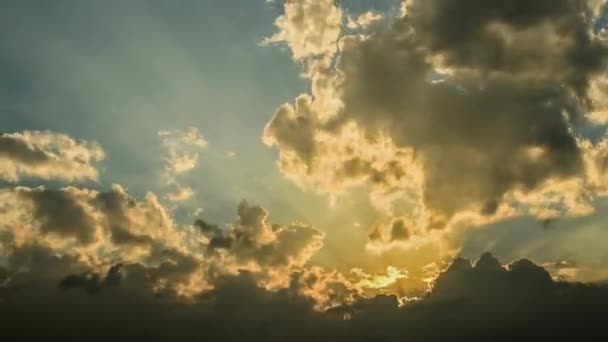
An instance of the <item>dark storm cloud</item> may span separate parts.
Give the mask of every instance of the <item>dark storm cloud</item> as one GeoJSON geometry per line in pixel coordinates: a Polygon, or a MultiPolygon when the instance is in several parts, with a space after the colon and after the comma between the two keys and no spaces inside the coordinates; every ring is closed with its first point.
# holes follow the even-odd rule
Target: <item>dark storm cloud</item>
{"type": "Polygon", "coordinates": [[[0,287],[0,318],[3,322],[2,337],[38,341],[60,338],[96,340],[117,340],[144,339],[150,341],[162,341],[170,339],[203,339],[237,341],[331,340],[336,341],[434,341],[457,340],[473,341],[502,340],[535,340],[552,337],[602,340],[603,322],[608,310],[608,290],[606,286],[555,282],[544,269],[528,260],[521,260],[503,267],[492,255],[486,254],[473,265],[467,259],[458,259],[436,279],[433,290],[424,298],[401,307],[395,297],[383,295],[357,301],[351,306],[338,307],[323,313],[312,310],[312,302],[298,295],[299,283],[294,279],[289,287],[278,291],[267,291],[258,287],[254,277],[245,272],[239,275],[218,278],[215,288],[186,303],[181,303],[174,294],[154,292],[150,282],[150,270],[141,265],[120,265],[101,275],[83,272],[76,260],[57,257],[38,249],[28,272],[17,273],[8,284],[0,287]]]}
{"type": "MultiPolygon", "coordinates": [[[[362,177],[338,172],[331,174],[316,164],[319,160],[353,160],[340,156],[344,152],[329,145],[327,136],[338,136],[348,123],[354,122],[369,138],[387,136],[399,147],[413,149],[424,174],[422,197],[430,215],[429,228],[443,228],[459,211],[476,210],[486,216],[493,215],[504,201],[504,196],[514,191],[533,192],[550,180],[563,180],[585,175],[583,152],[571,128],[585,121],[585,115],[591,110],[588,92],[591,81],[603,73],[608,50],[604,41],[594,35],[591,28],[592,13],[597,5],[592,1],[564,0],[553,1],[443,0],[413,0],[408,2],[406,16],[386,21],[364,38],[357,36],[343,36],[336,66],[309,70],[312,86],[312,99],[301,95],[293,106],[288,104],[281,107],[268,125],[264,137],[267,142],[280,148],[283,172],[292,178],[310,177],[318,171],[320,180],[331,176],[339,181],[319,183],[349,183],[343,179],[362,177]],[[324,106],[330,93],[342,104],[337,107],[324,106]],[[323,120],[328,111],[334,114],[331,120],[323,120]]],[[[370,180],[385,179],[395,171],[388,168],[368,174],[370,180]]]]}
{"type": "Polygon", "coordinates": [[[344,80],[345,117],[355,117],[367,130],[387,132],[399,146],[412,146],[421,155],[425,177],[424,201],[440,215],[450,216],[472,204],[488,207],[487,203],[499,202],[506,192],[517,187],[532,190],[549,177],[564,177],[576,175],[583,171],[580,152],[563,115],[564,108],[570,107],[572,100],[564,89],[559,89],[555,83],[535,78],[531,79],[499,74],[489,75],[482,80],[475,73],[463,72],[441,83],[429,83],[427,78],[432,69],[416,52],[412,41],[401,41],[403,33],[396,28],[365,41],[354,43],[351,49],[347,43],[340,63],[345,71],[344,80]],[[535,156],[528,152],[536,148],[540,153],[535,156]]]}
{"type": "Polygon", "coordinates": [[[438,53],[445,57],[447,65],[459,67],[469,67],[486,72],[499,71],[510,73],[555,73],[556,80],[565,82],[581,94],[585,92],[589,76],[603,67],[606,54],[606,47],[593,40],[589,33],[593,19],[592,2],[576,0],[548,0],[528,1],[524,0],[502,1],[469,0],[459,1],[431,0],[412,0],[408,10],[408,16],[424,43],[433,53],[438,53]]]}
{"type": "Polygon", "coordinates": [[[60,282],[59,286],[65,289],[77,288],[81,288],[85,289],[88,293],[95,293],[100,291],[100,281],[99,277],[95,274],[84,274],[80,275],[68,275],[60,282]]]}
{"type": "Polygon", "coordinates": [[[407,17],[363,41],[344,45],[340,69],[344,71],[344,97],[346,117],[353,117],[365,127],[388,132],[398,145],[414,147],[422,156],[426,180],[425,200],[431,208],[447,216],[474,202],[483,207],[488,214],[506,192],[516,188],[532,190],[547,178],[573,176],[582,172],[581,153],[564,117],[564,111],[575,119],[585,108],[580,106],[582,99],[572,94],[581,92],[578,82],[568,82],[573,77],[581,78],[587,85],[587,79],[602,66],[606,55],[604,44],[591,40],[581,10],[585,9],[580,1],[541,1],[537,2],[465,1],[413,1],[407,17]],[[434,68],[427,60],[432,56],[445,58],[443,65],[455,71],[442,82],[428,82],[434,68]],[[545,49],[539,42],[554,36],[564,41],[554,49],[545,49]],[[491,24],[497,24],[504,34],[490,35],[491,24]]]}

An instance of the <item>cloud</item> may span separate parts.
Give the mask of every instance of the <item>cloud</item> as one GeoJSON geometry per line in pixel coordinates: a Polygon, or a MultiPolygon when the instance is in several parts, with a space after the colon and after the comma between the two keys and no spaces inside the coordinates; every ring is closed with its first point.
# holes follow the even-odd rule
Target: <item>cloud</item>
{"type": "MultiPolygon", "coordinates": [[[[257,340],[278,341],[297,339],[348,341],[364,341],[372,339],[387,341],[443,341],[448,338],[482,341],[490,339],[507,340],[527,340],[554,337],[570,338],[603,336],[603,320],[608,309],[608,289],[601,285],[588,285],[553,281],[545,270],[528,260],[520,260],[504,266],[487,253],[473,265],[467,259],[457,259],[436,279],[431,292],[423,298],[401,304],[395,296],[379,295],[372,298],[359,298],[351,304],[323,312],[313,311],[309,300],[299,294],[304,282],[321,283],[312,274],[295,278],[290,287],[274,291],[268,291],[257,286],[255,278],[248,272],[217,279],[215,288],[196,298],[195,302],[185,303],[178,301],[168,293],[158,293],[149,284],[151,273],[140,265],[117,265],[102,273],[90,273],[74,259],[56,256],[43,249],[30,249],[28,253],[34,261],[28,271],[11,274],[8,284],[0,287],[0,318],[4,323],[3,336],[37,341],[52,338],[86,338],[90,340],[125,340],[137,337],[152,341],[161,341],[171,338],[190,339],[209,338],[233,341],[257,340]]],[[[326,288],[328,295],[338,295],[342,292],[338,286],[326,288]]]]}
{"type": "Polygon", "coordinates": [[[356,18],[349,17],[346,25],[350,29],[366,28],[367,27],[375,22],[380,20],[384,18],[382,14],[370,11],[369,11],[360,15],[356,18]]]}
{"type": "Polygon", "coordinates": [[[65,287],[73,287],[85,281],[87,289],[115,264],[122,264],[127,269],[136,265],[148,276],[149,286],[160,292],[170,293],[177,298],[187,299],[205,292],[214,287],[217,280],[225,276],[250,272],[259,286],[275,290],[288,287],[294,274],[304,272],[309,261],[323,245],[324,233],[313,227],[297,223],[282,225],[269,223],[267,210],[244,201],[238,206],[236,221],[223,227],[198,220],[192,225],[181,225],[175,222],[170,211],[165,208],[154,194],[149,193],[141,200],[133,199],[124,187],[115,184],[108,192],[72,187],[61,189],[18,187],[0,190],[0,262],[7,259],[13,270],[28,268],[32,259],[27,254],[42,252],[75,261],[79,266],[75,277],[66,280],[65,287]],[[97,274],[97,280],[93,279],[91,274],[97,274]]]}
{"type": "MultiPolygon", "coordinates": [[[[576,134],[577,127],[590,124],[587,114],[603,106],[598,100],[604,92],[597,84],[603,75],[607,50],[604,43],[588,26],[597,14],[597,4],[570,0],[504,3],[499,1],[407,1],[404,17],[384,19],[366,35],[341,35],[334,63],[320,62],[304,54],[295,60],[305,59],[305,74],[311,81],[311,93],[299,95],[294,104],[282,104],[267,125],[263,137],[266,144],[279,148],[279,166],[283,174],[303,187],[333,196],[365,184],[371,184],[371,201],[382,211],[391,213],[395,200],[406,201],[409,213],[429,231],[451,227],[459,221],[482,223],[515,215],[530,214],[541,218],[558,215],[582,215],[589,212],[594,198],[601,195],[605,184],[591,186],[586,151],[599,147],[576,134]]],[[[605,174],[604,167],[595,174],[605,174]]]]}
{"type": "MultiPolygon", "coordinates": [[[[342,37],[342,12],[333,1],[286,1],[285,14],[274,23],[280,31],[264,43],[287,43],[311,84],[311,91],[280,107],[264,130],[264,143],[278,147],[280,171],[304,188],[335,196],[358,186],[370,185],[370,201],[386,216],[371,234],[368,249],[407,245],[415,248],[434,238],[455,220],[484,224],[499,218],[529,213],[546,220],[560,214],[583,215],[593,209],[591,200],[605,192],[607,139],[595,142],[575,134],[576,126],[588,123],[589,112],[601,110],[601,86],[593,87],[604,53],[603,48],[584,23],[597,9],[574,7],[574,1],[513,2],[513,7],[494,1],[411,0],[404,7],[404,17],[376,20],[373,32],[342,37]],[[395,213],[396,200],[408,211],[395,213]]],[[[430,290],[418,298],[400,297],[399,283],[416,275],[396,266],[371,275],[360,269],[341,272],[316,266],[314,257],[322,248],[325,234],[315,227],[297,222],[274,224],[267,209],[243,200],[237,207],[235,221],[218,225],[200,219],[192,224],[180,224],[153,192],[136,199],[120,184],[107,189],[32,187],[18,186],[0,191],[0,335],[17,340],[79,339],[94,340],[263,340],[360,341],[531,340],[557,336],[572,339],[604,332],[608,303],[608,288],[601,284],[569,283],[553,279],[546,269],[525,258],[505,265],[488,253],[474,263],[459,257],[443,270],[435,262],[421,269],[430,290]]],[[[178,189],[165,196],[176,203],[192,197],[192,189],[178,183],[178,177],[198,166],[199,150],[208,144],[196,128],[183,131],[159,131],[166,154],[165,181],[178,189]]],[[[5,155],[24,164],[41,158],[35,147],[9,146],[5,155]]],[[[545,267],[567,276],[578,269],[576,265],[556,263],[545,267]]]]}
{"type": "Polygon", "coordinates": [[[299,224],[279,225],[273,225],[267,222],[268,211],[244,201],[238,206],[238,218],[236,222],[226,229],[221,229],[215,225],[211,225],[201,220],[194,223],[209,240],[205,255],[211,258],[211,262],[232,273],[237,273],[241,270],[248,270],[258,276],[261,282],[272,288],[288,286],[292,273],[300,270],[323,245],[324,233],[313,227],[299,224]]]}
{"type": "Polygon", "coordinates": [[[137,272],[143,280],[146,291],[171,297],[174,301],[190,302],[213,289],[223,278],[247,272],[259,287],[269,291],[279,291],[299,284],[296,293],[306,299],[315,310],[321,311],[351,303],[364,296],[390,290],[406,274],[406,270],[389,269],[386,274],[369,274],[360,268],[344,273],[316,266],[312,260],[322,247],[325,234],[314,227],[300,223],[278,224],[269,222],[265,208],[242,201],[236,210],[237,216],[234,222],[224,225],[213,224],[200,219],[189,225],[178,224],[154,194],[148,192],[142,200],[131,197],[125,188],[115,184],[110,190],[102,191],[72,187],[61,189],[18,187],[0,190],[0,266],[7,262],[9,274],[31,269],[38,259],[56,258],[69,261],[71,266],[60,269],[63,278],[56,281],[65,289],[83,289],[94,294],[104,289],[104,275],[120,266],[120,274],[137,272]]]}
{"type": "Polygon", "coordinates": [[[184,187],[178,186],[178,189],[174,192],[168,193],[166,198],[170,201],[175,203],[182,202],[186,201],[190,199],[194,196],[194,190],[190,187],[184,187]]]}
{"type": "Polygon", "coordinates": [[[172,130],[163,130],[158,133],[162,143],[167,153],[165,160],[167,174],[172,175],[181,174],[189,171],[196,167],[198,163],[198,150],[207,147],[208,143],[195,127],[191,127],[186,131],[172,130]]]}
{"type": "Polygon", "coordinates": [[[176,130],[161,130],[158,134],[166,154],[164,157],[165,166],[165,170],[162,177],[166,183],[175,189],[166,194],[166,198],[171,202],[175,203],[187,201],[193,197],[195,193],[193,188],[180,184],[177,177],[191,171],[198,166],[200,150],[206,148],[208,143],[196,127],[191,127],[184,131],[176,130]]]}
{"type": "Polygon", "coordinates": [[[275,22],[278,32],[274,35],[264,40],[261,44],[265,45],[284,42],[288,45],[293,55],[293,59],[300,60],[310,57],[327,56],[332,56],[337,50],[337,43],[341,30],[342,12],[338,7],[334,6],[334,0],[305,0],[301,1],[285,1],[285,14],[279,17],[275,22]]]}
{"type": "Polygon", "coordinates": [[[393,223],[391,230],[391,240],[408,240],[411,236],[410,230],[409,229],[406,225],[406,223],[402,220],[398,220],[394,222],[393,223]]]}
{"type": "Polygon", "coordinates": [[[101,147],[95,142],[83,141],[77,141],[67,135],[49,132],[31,131],[26,131],[18,133],[1,133],[0,138],[0,180],[11,182],[17,182],[23,177],[47,180],[54,179],[68,182],[98,179],[98,170],[91,164],[104,160],[104,153],[101,147]]]}
{"type": "Polygon", "coordinates": [[[20,187],[0,191],[0,257],[11,258],[16,252],[34,246],[48,249],[57,254],[73,257],[93,270],[101,269],[117,261],[128,263],[144,263],[150,265],[157,265],[187,254],[201,241],[196,241],[188,229],[178,230],[169,213],[160,204],[156,196],[148,193],[143,201],[137,201],[130,197],[122,186],[116,185],[106,192],[70,187],[58,190],[41,187],[34,188],[20,187]]]}

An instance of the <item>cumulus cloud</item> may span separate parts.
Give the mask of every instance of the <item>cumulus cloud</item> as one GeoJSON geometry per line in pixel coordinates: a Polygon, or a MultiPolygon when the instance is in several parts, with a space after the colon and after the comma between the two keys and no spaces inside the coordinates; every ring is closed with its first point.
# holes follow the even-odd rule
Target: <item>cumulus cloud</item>
{"type": "Polygon", "coordinates": [[[93,269],[102,268],[118,260],[125,262],[148,262],[155,264],[172,257],[167,252],[188,253],[189,243],[198,243],[188,237],[189,230],[178,230],[169,213],[159,202],[156,196],[150,193],[141,201],[137,201],[130,197],[123,187],[116,185],[106,192],[70,187],[58,190],[41,187],[34,188],[20,187],[0,191],[0,231],[2,246],[0,253],[5,257],[10,257],[18,250],[32,246],[48,248],[59,254],[66,254],[78,259],[93,269]]]}
{"type": "MultiPolygon", "coordinates": [[[[589,212],[594,198],[602,194],[605,184],[590,184],[588,151],[600,148],[575,132],[579,126],[592,124],[589,114],[602,109],[601,85],[607,52],[605,43],[591,28],[598,5],[594,2],[566,0],[554,1],[480,1],[412,0],[404,4],[404,17],[384,19],[366,35],[341,35],[334,63],[317,63],[305,70],[311,81],[311,93],[300,95],[295,103],[282,105],[265,128],[264,142],[279,149],[279,165],[282,173],[304,187],[337,195],[362,184],[372,184],[371,200],[379,209],[389,212],[395,199],[408,201],[412,216],[428,230],[443,229],[461,221],[481,223],[515,215],[530,214],[542,218],[563,214],[582,215],[589,212]]],[[[606,174],[603,166],[596,174],[606,174]]]]}
{"type": "MultiPolygon", "coordinates": [[[[592,199],[606,193],[607,138],[596,142],[574,133],[578,125],[601,122],[602,105],[600,75],[606,51],[587,23],[598,11],[599,1],[486,1],[410,0],[403,4],[403,17],[384,19],[361,16],[356,24],[363,27],[374,19],[373,32],[342,37],[342,11],[330,0],[285,1],[285,13],[275,23],[279,32],[264,43],[285,43],[311,83],[311,92],[279,108],[264,130],[264,143],[279,147],[279,168],[301,186],[334,196],[363,184],[371,184],[370,200],[388,218],[371,233],[368,247],[380,249],[396,244],[417,247],[456,219],[477,225],[526,212],[546,220],[561,214],[584,215],[593,209],[592,199]],[[393,201],[404,201],[408,213],[394,213],[393,201]]],[[[397,288],[414,273],[392,266],[383,273],[368,274],[361,268],[342,273],[313,265],[314,256],[323,246],[324,232],[299,222],[273,224],[266,209],[243,200],[237,207],[234,221],[221,226],[199,219],[192,224],[178,224],[154,193],[134,199],[122,185],[106,189],[31,187],[20,186],[0,190],[0,319],[4,323],[0,335],[17,340],[79,339],[92,340],[151,340],[187,339],[284,341],[289,339],[347,341],[524,340],[560,337],[575,339],[603,332],[608,308],[608,288],[604,285],[570,283],[554,279],[546,269],[526,259],[504,265],[488,252],[474,263],[459,257],[443,270],[435,262],[421,269],[430,290],[416,298],[399,298],[397,288]]],[[[0,162],[8,161],[5,179],[15,181],[22,177],[95,180],[97,176],[50,176],[38,166],[54,163],[87,166],[104,157],[84,142],[37,133],[21,133],[0,138],[0,162]]],[[[191,198],[193,190],[180,184],[176,178],[198,166],[198,151],[208,144],[195,127],[185,131],[159,131],[166,154],[165,181],[178,188],[166,198],[175,203],[191,198]]],[[[559,276],[570,276],[579,267],[565,262],[545,266],[559,276]]]]}
{"type": "Polygon", "coordinates": [[[335,6],[333,0],[304,0],[300,1],[285,1],[285,14],[279,17],[275,22],[278,32],[274,35],[266,39],[262,42],[263,45],[283,42],[288,45],[293,55],[293,59],[300,60],[311,57],[328,56],[333,56],[337,50],[337,43],[341,30],[342,12],[339,8],[335,6]]]}
{"type": "Polygon", "coordinates": [[[61,189],[18,187],[1,190],[0,197],[0,265],[6,265],[2,272],[2,282],[25,270],[49,267],[32,263],[69,261],[68,266],[59,268],[52,278],[65,290],[81,288],[90,293],[98,293],[125,274],[136,275],[147,292],[170,297],[175,301],[190,302],[216,287],[222,278],[235,276],[247,272],[256,285],[268,291],[278,291],[296,286],[293,293],[306,299],[315,310],[322,311],[352,303],[361,298],[385,291],[397,286],[399,281],[407,277],[407,271],[390,267],[385,274],[369,274],[360,268],[344,273],[315,266],[310,262],[322,247],[325,234],[314,227],[300,223],[276,224],[268,222],[268,213],[264,208],[242,201],[236,210],[237,216],[234,222],[224,225],[211,224],[200,218],[191,225],[179,225],[154,194],[149,193],[141,200],[131,197],[125,188],[115,184],[110,190],[102,191],[72,187],[61,189]],[[106,273],[112,273],[111,279],[103,280],[106,273]]]}
{"type": "Polygon", "coordinates": [[[98,172],[93,164],[104,159],[104,153],[101,147],[95,142],[83,141],[78,141],[66,135],[51,132],[29,131],[15,133],[1,133],[0,138],[0,180],[11,182],[16,182],[25,177],[47,180],[55,179],[68,182],[86,180],[98,180],[98,172]]]}
{"type": "MultiPolygon", "coordinates": [[[[177,224],[170,213],[151,192],[142,200],[133,199],[124,187],[115,185],[106,192],[72,187],[61,189],[19,187],[1,190],[0,195],[0,261],[8,259],[11,270],[27,269],[32,259],[29,254],[42,252],[71,260],[78,264],[76,276],[65,281],[65,287],[77,287],[86,282],[86,289],[97,283],[103,274],[119,263],[126,269],[137,267],[146,274],[149,286],[159,292],[170,293],[185,300],[213,288],[219,278],[249,271],[259,286],[272,290],[289,287],[295,274],[305,272],[308,263],[323,245],[324,233],[313,227],[297,223],[282,225],[269,223],[267,210],[244,201],[239,205],[235,222],[222,226],[207,223],[200,219],[190,226],[177,224]]],[[[325,308],[329,303],[318,303],[318,308],[325,308]]]]}
{"type": "Polygon", "coordinates": [[[324,233],[313,227],[300,224],[274,225],[267,222],[268,213],[265,209],[242,201],[238,208],[238,220],[224,230],[200,220],[194,223],[209,240],[206,250],[206,254],[215,268],[221,268],[233,273],[237,273],[244,270],[252,272],[266,288],[279,288],[288,286],[292,274],[299,271],[323,245],[324,233]]]}

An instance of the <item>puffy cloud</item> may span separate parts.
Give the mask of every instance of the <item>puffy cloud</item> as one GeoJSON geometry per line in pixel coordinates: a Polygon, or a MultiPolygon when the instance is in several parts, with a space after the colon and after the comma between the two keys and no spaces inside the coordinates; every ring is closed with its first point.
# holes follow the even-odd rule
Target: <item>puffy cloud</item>
{"type": "Polygon", "coordinates": [[[180,225],[174,222],[170,211],[164,208],[156,196],[150,193],[140,200],[132,198],[123,186],[115,185],[107,191],[101,191],[71,187],[60,189],[18,187],[0,191],[0,264],[8,261],[8,268],[3,271],[2,282],[12,274],[38,267],[46,269],[45,262],[68,262],[68,266],[59,268],[52,278],[65,289],[81,288],[90,293],[97,293],[127,274],[138,277],[138,287],[144,287],[148,292],[170,297],[177,301],[196,301],[197,297],[210,291],[225,277],[248,272],[258,286],[270,292],[297,286],[296,294],[305,298],[317,310],[321,311],[355,302],[359,298],[398,288],[398,281],[405,278],[407,271],[389,267],[386,274],[369,274],[359,268],[346,273],[323,269],[311,263],[311,259],[322,247],[325,234],[316,228],[299,223],[273,224],[268,221],[268,212],[263,208],[244,201],[237,207],[237,217],[234,222],[223,226],[208,223],[200,218],[192,225],[180,225]],[[105,279],[107,273],[112,273],[111,279],[105,279]]]}
{"type": "Polygon", "coordinates": [[[83,141],[78,141],[66,135],[49,132],[31,131],[25,131],[18,133],[1,133],[0,138],[0,180],[15,182],[24,177],[38,178],[46,180],[55,179],[65,181],[98,180],[98,171],[92,164],[104,159],[104,153],[101,147],[95,142],[83,141]]]}
{"type": "MultiPolygon", "coordinates": [[[[259,286],[274,290],[289,287],[294,274],[305,271],[308,263],[323,245],[324,233],[311,226],[295,223],[281,225],[267,222],[268,211],[244,201],[239,205],[235,222],[222,227],[198,219],[194,225],[180,225],[174,222],[171,213],[162,205],[154,194],[148,193],[142,201],[132,198],[122,186],[115,185],[106,192],[70,187],[58,190],[41,187],[34,188],[20,187],[2,190],[0,194],[0,261],[9,260],[10,269],[17,270],[30,267],[33,253],[54,255],[72,260],[79,265],[74,268],[74,276],[64,281],[64,287],[84,287],[88,291],[97,290],[103,274],[119,263],[125,271],[137,267],[147,280],[147,285],[157,292],[170,293],[179,298],[187,299],[209,290],[224,276],[250,272],[259,286]]],[[[326,307],[319,303],[319,308],[326,307]]]]}
{"type": "Polygon", "coordinates": [[[293,59],[300,60],[311,57],[326,56],[333,56],[337,50],[337,43],[341,30],[342,12],[339,8],[335,6],[333,0],[304,0],[300,1],[285,1],[285,14],[276,19],[275,24],[279,32],[272,36],[264,40],[262,44],[268,44],[285,42],[288,45],[293,55],[293,59]]]}
{"type": "Polygon", "coordinates": [[[226,229],[221,229],[215,225],[211,225],[199,219],[195,224],[209,240],[205,254],[210,258],[209,262],[233,273],[247,270],[259,277],[260,282],[265,284],[269,288],[284,287],[289,284],[292,273],[299,271],[323,245],[324,233],[313,227],[299,224],[279,225],[273,225],[267,222],[268,211],[258,206],[254,206],[243,200],[238,208],[238,220],[226,229]]]}
{"type": "Polygon", "coordinates": [[[85,191],[81,191],[75,188],[68,188],[63,191],[47,190],[43,188],[34,189],[24,188],[17,188],[13,194],[17,194],[16,203],[23,201],[25,205],[29,206],[32,214],[31,219],[37,223],[41,235],[56,235],[61,238],[75,238],[79,243],[86,244],[92,243],[95,238],[95,234],[94,219],[87,204],[89,193],[85,191]]]}
{"type": "Polygon", "coordinates": [[[286,176],[305,187],[335,195],[365,183],[372,183],[371,199],[376,206],[388,212],[396,199],[405,200],[414,219],[429,230],[446,228],[464,221],[477,224],[525,213],[544,218],[561,214],[582,215],[592,210],[592,200],[599,195],[588,177],[588,150],[597,150],[598,145],[583,141],[574,130],[587,123],[587,114],[601,108],[601,79],[606,57],[606,46],[589,25],[597,13],[597,4],[570,0],[527,2],[476,1],[414,0],[404,4],[404,16],[385,20],[367,35],[350,35],[341,38],[335,64],[328,63],[306,70],[312,85],[310,95],[300,95],[295,103],[281,106],[266,127],[263,141],[279,148],[279,167],[286,176]]]}
{"type": "Polygon", "coordinates": [[[20,187],[2,190],[0,194],[0,255],[5,258],[13,258],[18,251],[26,251],[32,246],[48,249],[54,253],[71,257],[95,271],[103,269],[116,262],[141,263],[151,266],[174,262],[182,257],[199,258],[193,251],[197,245],[202,247],[204,243],[203,238],[197,239],[194,228],[178,230],[170,215],[161,205],[153,194],[148,194],[142,202],[132,199],[122,187],[115,185],[112,189],[106,192],[70,187],[59,190],[49,189],[42,187],[34,188],[20,187]]]}

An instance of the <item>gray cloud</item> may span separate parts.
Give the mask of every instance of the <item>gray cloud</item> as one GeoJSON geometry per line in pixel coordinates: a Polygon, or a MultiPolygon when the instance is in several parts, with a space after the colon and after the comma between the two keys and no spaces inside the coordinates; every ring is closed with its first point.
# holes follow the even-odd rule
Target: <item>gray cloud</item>
{"type": "Polygon", "coordinates": [[[323,246],[324,233],[313,227],[299,224],[273,225],[267,222],[268,212],[263,208],[242,201],[237,209],[238,217],[237,222],[226,229],[222,229],[215,225],[209,224],[202,220],[198,220],[195,224],[209,240],[205,255],[213,259],[214,257],[223,262],[225,267],[249,270],[262,274],[261,278],[264,282],[283,284],[288,283],[290,275],[297,271],[306,264],[309,260],[323,246]]]}
{"type": "Polygon", "coordinates": [[[335,67],[309,60],[315,67],[307,69],[312,85],[311,95],[301,95],[294,105],[283,105],[268,124],[264,136],[266,143],[279,146],[281,170],[290,178],[330,192],[359,184],[361,179],[369,180],[379,191],[402,190],[411,197],[411,186],[422,200],[427,229],[444,228],[459,213],[473,210],[484,216],[492,216],[503,206],[523,201],[527,205],[547,205],[523,200],[549,183],[579,179],[589,183],[581,140],[571,129],[585,122],[587,113],[594,110],[589,94],[591,83],[603,74],[607,52],[605,43],[593,33],[591,26],[596,3],[580,1],[481,1],[413,0],[408,2],[405,16],[386,20],[366,36],[342,36],[335,67]],[[329,106],[328,95],[335,101],[329,106]]]}
{"type": "Polygon", "coordinates": [[[18,258],[25,263],[14,268],[28,267],[26,254],[33,250],[46,250],[50,253],[75,259],[88,268],[64,280],[64,288],[83,287],[89,292],[97,290],[102,275],[112,264],[121,263],[127,265],[140,264],[145,268],[150,285],[158,292],[172,293],[180,298],[189,298],[211,289],[217,279],[244,271],[250,271],[260,286],[269,289],[278,289],[287,287],[293,274],[303,271],[304,267],[323,245],[324,234],[313,227],[296,223],[281,225],[267,222],[268,212],[263,208],[244,201],[238,206],[236,222],[222,227],[198,219],[194,225],[180,225],[174,222],[171,213],[160,204],[156,196],[148,193],[142,201],[132,198],[122,186],[116,185],[104,192],[72,187],[58,190],[41,187],[35,188],[19,187],[0,191],[0,261],[18,258]]]}
{"type": "Polygon", "coordinates": [[[511,74],[531,74],[554,78],[556,83],[564,82],[584,96],[591,75],[602,70],[606,54],[606,47],[591,36],[591,24],[594,19],[594,1],[562,0],[555,1],[543,0],[533,2],[518,0],[508,2],[469,0],[456,3],[442,0],[421,1],[413,0],[408,4],[408,17],[423,43],[432,53],[441,55],[447,65],[477,69],[486,72],[505,72],[511,74]]]}
{"type": "Polygon", "coordinates": [[[42,234],[53,233],[63,237],[72,237],[77,239],[80,243],[87,244],[93,242],[95,233],[94,220],[86,209],[80,202],[78,197],[79,193],[75,189],[69,188],[63,191],[45,189],[41,188],[36,189],[18,188],[17,193],[18,197],[30,202],[32,206],[32,218],[39,222],[39,229],[42,234]]]}
{"type": "Polygon", "coordinates": [[[312,302],[298,295],[299,283],[294,279],[290,287],[276,291],[267,291],[258,287],[254,277],[248,273],[219,278],[215,288],[197,297],[193,302],[183,303],[169,293],[156,293],[150,283],[151,271],[142,265],[117,265],[104,274],[89,273],[74,259],[57,257],[44,250],[30,250],[26,253],[33,256],[29,271],[16,274],[7,285],[0,287],[0,317],[5,323],[1,336],[36,341],[52,338],[83,338],[95,340],[144,338],[151,341],[162,341],[170,338],[191,339],[207,338],[234,341],[256,340],[283,341],[287,339],[304,340],[363,341],[371,340],[399,341],[405,338],[412,341],[441,341],[454,338],[471,341],[498,340],[529,340],[553,337],[574,338],[585,336],[591,341],[604,335],[593,335],[603,332],[603,320],[608,309],[608,288],[600,285],[587,285],[553,281],[545,270],[528,260],[522,260],[503,266],[488,253],[473,265],[467,259],[457,259],[436,279],[433,290],[424,298],[400,306],[395,296],[382,295],[359,300],[352,305],[335,308],[323,313],[312,310],[312,302]]]}

